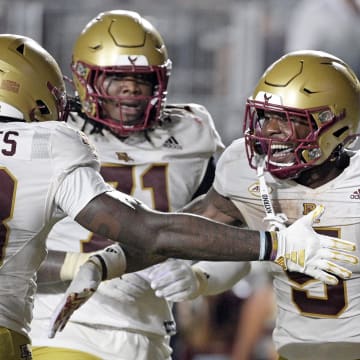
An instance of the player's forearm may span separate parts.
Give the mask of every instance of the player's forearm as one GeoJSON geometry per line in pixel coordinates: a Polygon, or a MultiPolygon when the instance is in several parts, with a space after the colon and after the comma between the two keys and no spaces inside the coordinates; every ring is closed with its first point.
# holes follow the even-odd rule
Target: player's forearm
{"type": "MultiPolygon", "coordinates": [[[[170,257],[197,260],[230,261],[250,261],[259,259],[260,251],[260,234],[259,232],[222,224],[198,216],[185,214],[170,214],[168,220],[168,226],[163,226],[162,230],[158,232],[156,239],[156,252],[170,257]]],[[[271,246],[271,242],[266,236],[264,240],[271,246]]]]}
{"type": "MultiPolygon", "coordinates": [[[[260,253],[260,237],[259,232],[222,224],[194,215],[171,213],[166,214],[152,211],[138,202],[132,200],[128,204],[124,200],[119,201],[111,196],[103,194],[91,201],[77,216],[76,220],[91,231],[125,245],[131,251],[137,252],[141,256],[159,256],[199,260],[232,261],[245,261],[258,260],[260,253]]],[[[271,246],[271,239],[264,237],[263,242],[271,246]]]]}

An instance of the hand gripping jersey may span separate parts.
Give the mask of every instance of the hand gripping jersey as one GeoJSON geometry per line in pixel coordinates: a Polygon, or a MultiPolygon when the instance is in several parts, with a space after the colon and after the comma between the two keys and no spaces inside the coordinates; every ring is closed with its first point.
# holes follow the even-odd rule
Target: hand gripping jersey
{"type": "MultiPolygon", "coordinates": [[[[202,182],[207,169],[210,158],[224,148],[210,115],[202,106],[191,104],[168,106],[160,126],[146,133],[140,132],[134,134],[122,141],[107,130],[103,129],[103,135],[98,133],[90,135],[91,142],[95,145],[99,153],[101,164],[101,174],[108,183],[119,190],[134,196],[152,208],[162,211],[173,211],[185,205],[190,201],[202,182]]],[[[138,278],[148,290],[134,300],[108,296],[101,293],[101,287],[86,305],[74,314],[69,322],[86,324],[98,329],[113,330],[126,329],[147,334],[164,336],[175,333],[175,325],[170,304],[162,298],[156,297],[147,281],[147,270],[138,272],[138,278]]],[[[32,336],[34,346],[61,346],[90,352],[101,357],[106,357],[99,345],[102,335],[99,331],[93,341],[75,338],[71,334],[67,335],[67,328],[57,335],[55,339],[47,340],[45,331],[51,310],[59,301],[61,295],[37,293],[32,336]]],[[[65,219],[56,225],[49,237],[48,248],[56,250],[89,252],[108,245],[102,240],[69,219],[65,219]]],[[[70,125],[82,128],[85,121],[77,117],[75,122],[68,120],[70,125]]],[[[113,347],[108,349],[107,359],[111,359],[111,354],[116,358],[113,347]]],[[[89,135],[93,127],[88,123],[83,130],[89,135]]],[[[132,223],[128,226],[141,226],[141,224],[132,223]]],[[[107,334],[104,341],[109,342],[107,334]]],[[[54,288],[46,291],[55,292],[54,288]]]]}
{"type": "MultiPolygon", "coordinates": [[[[335,286],[326,285],[305,275],[292,272],[285,272],[277,265],[271,264],[273,279],[278,311],[276,325],[273,336],[279,355],[289,359],[330,359],[343,360],[360,358],[360,264],[348,267],[354,272],[350,280],[339,280],[339,284],[335,286]]],[[[317,204],[325,205],[325,211],[315,228],[318,232],[357,242],[357,257],[360,247],[360,151],[351,157],[350,164],[338,177],[315,189],[300,185],[293,181],[278,181],[266,172],[266,181],[271,199],[276,213],[285,213],[291,222],[312,210],[317,204]]],[[[266,224],[262,221],[265,215],[260,195],[256,172],[248,166],[243,139],[238,139],[228,148],[218,162],[215,181],[215,189],[221,194],[230,198],[241,212],[250,228],[258,228],[262,223],[265,230],[266,224]]]]}
{"type": "Polygon", "coordinates": [[[29,332],[35,287],[35,274],[46,254],[45,240],[51,226],[67,214],[72,218],[94,197],[110,189],[103,181],[98,172],[99,164],[93,148],[89,146],[84,135],[69,128],[66,124],[58,122],[26,123],[18,122],[0,123],[0,193],[1,203],[0,258],[0,325],[25,335],[29,332]]]}

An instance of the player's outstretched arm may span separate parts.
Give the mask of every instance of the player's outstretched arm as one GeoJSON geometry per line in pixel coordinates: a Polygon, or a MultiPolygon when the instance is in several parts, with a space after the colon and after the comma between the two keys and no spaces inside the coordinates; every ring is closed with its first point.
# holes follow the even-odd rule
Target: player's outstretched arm
{"type": "MultiPolygon", "coordinates": [[[[319,207],[287,228],[277,232],[259,232],[226,225],[211,221],[201,217],[188,214],[162,213],[150,210],[137,201],[122,194],[118,194],[119,198],[103,194],[92,200],[79,214],[75,220],[92,231],[125,245],[127,250],[126,257],[127,266],[126,271],[131,271],[149,265],[149,261],[157,262],[166,257],[233,261],[262,260],[270,260],[291,271],[299,271],[330,284],[335,284],[337,280],[330,272],[342,278],[349,278],[352,272],[338,265],[337,262],[356,264],[359,259],[351,253],[355,250],[355,244],[350,242],[317,234],[312,227],[313,222],[322,214],[323,208],[319,207]]],[[[65,326],[72,313],[88,299],[96,289],[102,279],[112,277],[104,276],[104,268],[108,273],[107,266],[96,266],[89,259],[75,276],[62,302],[57,308],[51,322],[49,336],[54,336],[57,331],[65,326]]],[[[111,259],[118,259],[120,266],[116,266],[117,261],[111,261],[112,268],[118,269],[111,274],[119,276],[125,271],[125,258],[120,251],[118,256],[111,259]]]]}
{"type": "Polygon", "coordinates": [[[87,229],[104,237],[120,242],[128,257],[128,272],[138,270],[171,257],[187,259],[224,261],[255,260],[259,259],[260,239],[259,232],[222,224],[197,215],[178,213],[163,213],[152,210],[131,197],[114,191],[100,195],[88,203],[82,211],[76,216],[75,220],[87,229]]]}
{"type": "Polygon", "coordinates": [[[120,243],[126,252],[128,265],[127,272],[135,271],[161,261],[169,257],[198,260],[235,261],[270,260],[288,267],[292,271],[301,271],[318,279],[331,283],[334,279],[325,277],[323,271],[328,271],[338,276],[346,278],[350,276],[351,272],[338,266],[334,261],[354,264],[359,259],[351,253],[355,250],[355,244],[339,239],[317,234],[312,227],[313,222],[317,216],[321,216],[322,210],[318,209],[297,221],[288,228],[277,232],[261,232],[223,224],[195,215],[175,213],[163,213],[151,210],[140,202],[127,195],[115,191],[100,195],[91,201],[76,217],[76,221],[91,231],[120,243]],[[294,257],[296,252],[298,256],[295,261],[294,257]]]}
{"type": "MultiPolygon", "coordinates": [[[[300,220],[284,232],[272,233],[273,250],[277,253],[271,258],[285,269],[305,273],[328,284],[336,284],[338,280],[331,273],[342,278],[348,278],[352,273],[335,262],[340,261],[352,264],[358,260],[351,253],[354,249],[353,244],[339,239],[335,239],[315,233],[312,227],[315,220],[320,217],[323,211],[323,207],[319,207],[310,214],[300,220]],[[284,235],[284,247],[278,245],[281,244],[284,235]]],[[[238,281],[247,272],[242,267],[247,263],[233,263],[209,262],[203,261],[191,266],[185,263],[175,264],[171,262],[165,262],[156,266],[150,275],[152,279],[151,285],[158,295],[166,298],[171,301],[181,301],[193,298],[199,295],[216,293],[221,292],[233,286],[234,280],[238,281]]],[[[185,210],[208,216],[228,223],[243,222],[242,217],[238,210],[230,200],[222,196],[212,188],[205,197],[199,198],[186,206],[185,210]]],[[[271,236],[271,233],[263,233],[264,236],[271,236]]]]}

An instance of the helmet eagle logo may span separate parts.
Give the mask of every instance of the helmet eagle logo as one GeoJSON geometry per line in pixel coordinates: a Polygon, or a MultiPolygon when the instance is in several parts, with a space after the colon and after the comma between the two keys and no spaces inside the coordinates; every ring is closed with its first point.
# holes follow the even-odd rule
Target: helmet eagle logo
{"type": "Polygon", "coordinates": [[[128,56],[128,59],[131,64],[132,65],[134,66],[138,58],[137,56],[131,57],[133,56],[128,56]]]}
{"type": "Polygon", "coordinates": [[[266,103],[272,98],[272,95],[271,94],[267,95],[268,94],[264,93],[264,99],[266,103]]]}

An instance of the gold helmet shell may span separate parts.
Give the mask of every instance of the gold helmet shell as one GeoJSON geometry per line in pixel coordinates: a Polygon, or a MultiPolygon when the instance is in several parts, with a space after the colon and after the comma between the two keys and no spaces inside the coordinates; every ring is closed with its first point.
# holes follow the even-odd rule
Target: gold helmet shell
{"type": "Polygon", "coordinates": [[[0,35],[0,46],[1,50],[0,59],[0,116],[21,119],[27,122],[38,121],[63,120],[65,116],[66,99],[65,86],[62,74],[57,63],[49,53],[35,41],[27,37],[10,34],[0,35]]]}
{"type": "Polygon", "coordinates": [[[268,170],[278,177],[285,178],[295,176],[306,168],[319,165],[323,163],[332,156],[334,151],[340,146],[345,147],[349,145],[357,135],[360,118],[360,83],[352,69],[342,60],[330,54],[320,51],[303,50],[286,54],[268,68],[260,79],[252,95],[248,100],[244,124],[244,129],[250,165],[254,167],[255,155],[260,152],[266,155],[270,148],[271,140],[263,137],[259,134],[260,123],[259,114],[265,110],[282,113],[290,120],[290,114],[305,117],[311,133],[306,139],[297,139],[298,145],[295,150],[297,158],[296,163],[276,168],[268,165],[268,170]]]}
{"type": "MultiPolygon", "coordinates": [[[[82,109],[89,118],[101,123],[123,135],[127,134],[133,131],[139,131],[153,126],[159,119],[165,103],[167,92],[167,87],[171,69],[171,63],[162,37],[152,24],[134,11],[114,10],[101,13],[87,24],[74,44],[72,60],[72,69],[74,85],[82,104],[82,109]],[[135,126],[126,126],[123,122],[108,118],[101,112],[101,102],[107,99],[106,94],[100,94],[94,83],[98,75],[106,73],[117,73],[152,74],[156,79],[153,94],[150,98],[148,108],[142,122],[135,126]]],[[[122,101],[120,96],[116,99],[112,98],[111,101],[122,101]]]]}

